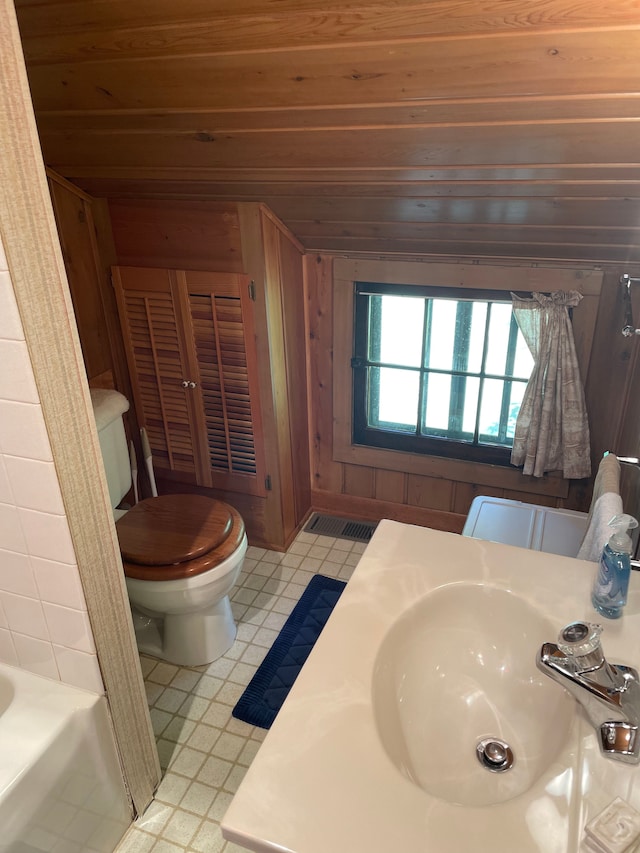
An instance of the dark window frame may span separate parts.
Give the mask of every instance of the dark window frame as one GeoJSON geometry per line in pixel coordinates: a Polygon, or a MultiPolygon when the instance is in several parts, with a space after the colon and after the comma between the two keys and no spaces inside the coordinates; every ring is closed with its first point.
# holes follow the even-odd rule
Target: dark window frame
{"type": "MultiPolygon", "coordinates": [[[[352,440],[354,444],[391,450],[416,453],[506,466],[510,464],[511,444],[480,443],[477,428],[472,442],[451,437],[444,432],[441,436],[419,434],[420,422],[414,433],[368,426],[368,373],[383,363],[370,358],[368,349],[369,295],[387,295],[421,297],[426,299],[445,298],[461,302],[487,301],[511,303],[509,291],[499,290],[475,290],[462,293],[459,288],[419,285],[387,284],[357,281],[354,284],[354,351],[351,363],[353,378],[352,440]]],[[[415,370],[421,375],[418,410],[422,413],[425,382],[425,374],[440,373],[452,376],[452,396],[456,394],[456,386],[463,383],[468,372],[463,364],[456,364],[453,370],[438,370],[424,367],[424,353],[429,341],[423,340],[423,365],[415,370]]],[[[508,382],[521,381],[504,375],[485,373],[483,369],[481,375],[489,379],[496,378],[508,382]]],[[[507,395],[504,391],[501,422],[506,422],[507,395]]],[[[463,334],[458,314],[456,334],[463,334]]],[[[511,335],[518,333],[513,320],[511,326],[511,335]]],[[[425,317],[425,339],[428,333],[428,323],[425,317]]],[[[509,350],[512,358],[516,348],[512,346],[509,350]]],[[[485,351],[483,355],[483,368],[487,342],[485,338],[485,351]]]]}

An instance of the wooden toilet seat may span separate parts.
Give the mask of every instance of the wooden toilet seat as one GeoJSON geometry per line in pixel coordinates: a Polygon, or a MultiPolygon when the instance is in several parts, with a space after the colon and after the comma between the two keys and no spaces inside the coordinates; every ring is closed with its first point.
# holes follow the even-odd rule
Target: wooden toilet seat
{"type": "Polygon", "coordinates": [[[126,577],[142,580],[174,580],[194,576],[213,568],[232,554],[240,546],[245,530],[243,520],[238,512],[228,504],[201,495],[177,494],[144,499],[118,520],[116,526],[126,577]]]}

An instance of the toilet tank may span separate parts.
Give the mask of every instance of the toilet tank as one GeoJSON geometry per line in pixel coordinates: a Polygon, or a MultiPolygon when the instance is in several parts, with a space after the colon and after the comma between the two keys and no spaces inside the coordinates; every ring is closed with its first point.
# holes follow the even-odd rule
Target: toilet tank
{"type": "Polygon", "coordinates": [[[132,482],[129,451],[122,416],[129,408],[129,402],[124,396],[115,390],[99,389],[91,389],[91,398],[106,475],[112,509],[116,508],[130,489],[132,482]]]}

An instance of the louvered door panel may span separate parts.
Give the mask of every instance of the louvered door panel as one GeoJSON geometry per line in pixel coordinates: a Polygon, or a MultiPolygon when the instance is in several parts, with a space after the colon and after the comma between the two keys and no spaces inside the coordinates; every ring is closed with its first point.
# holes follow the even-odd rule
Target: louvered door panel
{"type": "Polygon", "coordinates": [[[246,356],[244,344],[241,308],[240,301],[221,298],[215,300],[221,359],[221,375],[225,398],[229,438],[229,454],[233,470],[256,474],[255,448],[253,437],[253,427],[246,356]]]}
{"type": "Polygon", "coordinates": [[[212,470],[226,471],[231,470],[227,450],[225,412],[214,322],[213,321],[212,298],[208,295],[199,295],[189,294],[189,302],[194,333],[195,350],[200,374],[200,385],[205,415],[207,444],[212,470]]]}
{"type": "Polygon", "coordinates": [[[264,473],[259,444],[256,439],[260,432],[257,388],[252,384],[252,370],[255,377],[255,356],[253,335],[248,332],[252,327],[246,277],[232,274],[189,272],[184,275],[202,398],[206,439],[206,450],[211,468],[212,483],[218,487],[264,495],[264,473]]]}
{"type": "Polygon", "coordinates": [[[184,356],[181,350],[172,289],[172,277],[169,271],[121,267],[114,269],[114,281],[138,414],[142,426],[146,427],[155,468],[188,474],[197,479],[197,467],[188,401],[182,383],[187,375],[184,356]]]}
{"type": "Polygon", "coordinates": [[[206,425],[207,443],[212,473],[247,475],[255,480],[258,475],[251,396],[240,299],[222,295],[189,293],[189,299],[206,425]]]}
{"type": "Polygon", "coordinates": [[[153,350],[152,338],[148,319],[147,302],[144,296],[138,296],[125,292],[124,301],[129,342],[133,353],[135,365],[135,387],[138,399],[136,403],[145,422],[149,438],[157,463],[169,468],[169,450],[164,427],[164,417],[162,409],[160,389],[153,350]]]}
{"type": "Polygon", "coordinates": [[[255,378],[255,343],[245,275],[143,268],[117,267],[114,271],[114,282],[138,415],[147,430],[156,467],[172,472],[175,478],[219,489],[261,495],[265,493],[264,462],[255,436],[261,434],[257,388],[252,385],[252,371],[255,378]]]}

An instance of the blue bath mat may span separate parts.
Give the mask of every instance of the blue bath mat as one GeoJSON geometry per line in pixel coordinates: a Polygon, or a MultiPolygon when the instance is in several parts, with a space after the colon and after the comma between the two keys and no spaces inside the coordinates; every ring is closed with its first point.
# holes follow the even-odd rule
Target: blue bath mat
{"type": "Polygon", "coordinates": [[[346,585],[343,581],[321,575],[314,575],[280,632],[274,643],[232,712],[233,716],[243,721],[266,729],[270,727],[346,585]]]}

